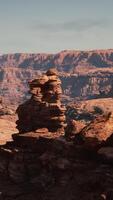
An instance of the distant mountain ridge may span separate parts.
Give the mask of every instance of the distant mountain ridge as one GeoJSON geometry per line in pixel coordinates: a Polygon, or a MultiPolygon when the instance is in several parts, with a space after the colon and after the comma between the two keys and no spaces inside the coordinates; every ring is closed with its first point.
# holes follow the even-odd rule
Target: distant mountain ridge
{"type": "Polygon", "coordinates": [[[15,103],[23,101],[27,93],[28,88],[27,87],[27,81],[34,78],[39,74],[52,67],[56,67],[58,71],[63,83],[63,87],[64,95],[68,96],[69,98],[84,99],[103,97],[112,97],[113,85],[113,49],[109,49],[107,50],[103,50],[81,51],[76,51],[66,50],[56,54],[46,54],[42,53],[34,54],[27,54],[23,53],[9,54],[1,55],[0,58],[0,96],[4,96],[3,97],[5,101],[11,103],[15,103]]]}
{"type": "Polygon", "coordinates": [[[21,53],[11,54],[7,54],[0,56],[0,67],[7,66],[13,67],[26,68],[30,67],[34,69],[45,70],[48,68],[55,66],[56,67],[61,71],[69,72],[80,65],[81,64],[82,66],[86,66],[86,64],[90,67],[104,68],[113,66],[113,50],[111,49],[107,50],[102,50],[82,51],[68,51],[66,50],[56,54],[46,54],[42,53],[34,54],[27,54],[21,53]]]}

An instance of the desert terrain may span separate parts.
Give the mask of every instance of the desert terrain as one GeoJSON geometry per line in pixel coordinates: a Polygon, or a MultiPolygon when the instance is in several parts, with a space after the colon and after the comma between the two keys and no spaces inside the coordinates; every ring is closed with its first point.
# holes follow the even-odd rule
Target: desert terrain
{"type": "Polygon", "coordinates": [[[82,200],[113,200],[113,171],[112,167],[113,161],[113,101],[112,97],[113,91],[113,50],[94,51],[64,51],[57,54],[18,54],[4,55],[0,57],[0,120],[0,200],[35,200],[37,198],[41,200],[82,200]]]}

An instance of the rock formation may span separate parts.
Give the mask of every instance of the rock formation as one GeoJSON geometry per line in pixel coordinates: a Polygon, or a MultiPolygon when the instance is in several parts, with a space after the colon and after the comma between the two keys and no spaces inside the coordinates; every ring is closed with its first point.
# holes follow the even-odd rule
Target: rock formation
{"type": "MultiPolygon", "coordinates": [[[[91,145],[86,150],[84,147],[84,137],[87,145],[89,141],[89,136],[100,141],[107,138],[108,134],[112,132],[113,126],[111,113],[98,119],[94,119],[93,123],[82,129],[81,134],[81,141],[82,145],[77,141],[76,135],[80,139],[77,133],[75,136],[74,133],[80,131],[75,128],[75,120],[70,125],[70,129],[68,126],[67,132],[72,128],[72,133],[67,133],[67,137],[70,136],[72,140],[68,140],[63,136],[65,124],[65,117],[64,115],[65,107],[62,107],[60,100],[61,91],[60,82],[54,69],[48,70],[46,74],[34,80],[29,83],[30,87],[31,99],[18,107],[17,111],[19,118],[16,124],[19,130],[19,134],[13,134],[13,141],[8,142],[4,145],[0,145],[0,198],[5,200],[14,199],[20,200],[25,199],[38,199],[55,200],[59,199],[64,200],[71,200],[76,198],[76,200],[87,199],[91,200],[100,199],[113,199],[113,170],[112,165],[106,164],[105,160],[97,160],[104,155],[104,159],[107,157],[106,161],[111,160],[113,161],[113,148],[101,149],[97,152],[90,151],[91,145]],[[6,185],[4,181],[9,181],[6,185]],[[3,188],[4,183],[6,188],[3,188]]],[[[109,142],[112,144],[112,135],[109,142]]],[[[95,140],[92,140],[92,145],[95,144],[95,140]]]]}
{"type": "Polygon", "coordinates": [[[47,73],[41,76],[34,80],[29,83],[30,87],[31,99],[26,102],[18,107],[17,111],[19,118],[17,122],[17,127],[19,131],[19,134],[12,134],[13,140],[12,142],[7,142],[0,150],[0,172],[6,173],[12,179],[17,182],[25,181],[28,179],[33,179],[36,175],[37,177],[39,173],[43,164],[40,158],[41,155],[52,152],[56,151],[62,153],[62,146],[65,146],[65,142],[60,138],[64,133],[65,121],[65,117],[64,113],[65,111],[65,107],[61,105],[60,98],[62,92],[61,87],[61,83],[58,77],[57,71],[54,69],[49,69],[47,73]],[[28,178],[27,178],[27,174],[29,174],[28,178]]]}
{"type": "Polygon", "coordinates": [[[107,141],[108,138],[112,135],[113,131],[113,113],[110,112],[104,115],[101,115],[97,117],[90,123],[81,130],[77,135],[77,137],[75,134],[75,143],[79,141],[79,139],[81,143],[82,141],[82,145],[86,148],[91,149],[95,149],[96,151],[96,147],[98,150],[99,146],[100,146],[107,141]]]}
{"type": "Polygon", "coordinates": [[[64,133],[65,122],[65,118],[64,111],[65,113],[65,108],[62,104],[61,106],[60,97],[62,92],[61,87],[61,82],[58,77],[57,71],[54,69],[49,69],[46,74],[41,76],[34,80],[30,82],[29,82],[31,97],[31,99],[26,102],[18,107],[17,112],[19,119],[17,122],[17,127],[20,133],[23,133],[31,131],[35,131],[40,128],[46,128],[51,132],[60,132],[60,135],[64,133]]]}
{"type": "Polygon", "coordinates": [[[112,69],[113,63],[113,50],[97,50],[93,51],[63,51],[56,54],[16,54],[0,55],[0,95],[2,95],[7,103],[12,104],[19,104],[25,101],[28,89],[28,85],[27,84],[28,80],[34,79],[40,73],[45,71],[53,66],[60,72],[60,77],[62,81],[62,86],[64,95],[66,95],[66,99],[74,98],[79,99],[86,99],[112,97],[113,95],[113,67],[112,69]]]}
{"type": "Polygon", "coordinates": [[[14,115],[14,113],[13,109],[12,109],[5,105],[4,100],[3,101],[2,97],[0,97],[0,116],[9,115],[14,115]]]}
{"type": "Polygon", "coordinates": [[[65,135],[67,139],[73,139],[77,133],[78,134],[85,126],[85,124],[81,121],[79,121],[71,119],[71,120],[68,121],[67,126],[65,130],[65,135]]]}

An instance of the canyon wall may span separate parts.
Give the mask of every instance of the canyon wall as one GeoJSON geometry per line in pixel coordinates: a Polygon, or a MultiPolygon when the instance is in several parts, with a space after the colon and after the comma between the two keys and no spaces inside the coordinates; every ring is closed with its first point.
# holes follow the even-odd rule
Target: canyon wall
{"type": "Polygon", "coordinates": [[[59,71],[59,75],[62,81],[63,94],[64,100],[79,99],[77,100],[108,97],[112,97],[113,93],[113,88],[112,90],[113,84],[113,50],[96,50],[94,51],[63,51],[59,53],[55,54],[26,54],[22,53],[2,55],[0,57],[0,97],[1,95],[6,103],[13,104],[17,104],[25,100],[29,96],[27,95],[28,89],[28,81],[33,79],[46,70],[54,66],[59,71]]]}

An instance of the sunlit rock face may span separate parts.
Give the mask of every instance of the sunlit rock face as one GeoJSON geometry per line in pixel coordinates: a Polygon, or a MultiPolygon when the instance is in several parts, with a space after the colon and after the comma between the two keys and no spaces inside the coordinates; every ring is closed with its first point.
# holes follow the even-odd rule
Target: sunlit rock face
{"type": "MultiPolygon", "coordinates": [[[[63,154],[64,152],[63,147],[65,150],[65,142],[63,138],[64,133],[64,129],[66,125],[65,122],[65,107],[61,103],[60,98],[62,93],[61,86],[61,82],[58,76],[58,72],[54,68],[50,69],[44,74],[29,82],[30,91],[31,97],[28,101],[21,105],[17,109],[18,118],[17,125],[18,133],[12,135],[13,141],[8,142],[3,146],[0,147],[0,172],[3,172],[9,176],[13,180],[17,182],[23,182],[27,181],[27,171],[29,172],[28,179],[33,179],[38,176],[41,171],[45,170],[43,164],[46,153],[47,155],[47,161],[50,155],[51,162],[51,153],[56,154],[57,157],[59,153],[63,154]]],[[[60,165],[60,161],[56,161],[56,165],[63,168],[70,163],[63,157],[60,165]]]]}
{"type": "Polygon", "coordinates": [[[65,107],[61,104],[60,97],[62,93],[61,86],[61,82],[59,78],[58,79],[58,74],[56,70],[54,69],[49,69],[45,75],[39,76],[35,79],[33,81],[29,82],[31,97],[28,101],[18,107],[17,112],[19,118],[17,122],[17,127],[20,133],[28,132],[31,131],[35,131],[40,128],[46,128],[51,132],[57,132],[64,133],[65,121],[65,117],[64,113],[65,111],[65,107]]]}
{"type": "Polygon", "coordinates": [[[0,56],[0,96],[4,97],[4,101],[9,104],[19,104],[26,100],[28,96],[28,80],[36,78],[40,73],[44,72],[49,69],[53,66],[57,69],[60,75],[60,78],[62,81],[63,94],[67,96],[70,102],[71,98],[82,99],[89,99],[103,97],[112,97],[113,95],[113,65],[113,50],[96,50],[94,51],[63,51],[59,53],[55,54],[12,54],[4,55],[0,56]]]}
{"type": "MultiPolygon", "coordinates": [[[[0,197],[3,199],[31,199],[35,200],[37,195],[37,199],[45,199],[49,200],[58,199],[62,199],[71,200],[76,198],[78,200],[85,199],[111,199],[113,194],[112,190],[113,182],[113,168],[111,164],[113,163],[113,147],[106,147],[106,145],[113,145],[113,135],[107,139],[108,135],[112,132],[113,126],[113,122],[112,113],[100,116],[84,128],[84,123],[79,123],[73,119],[67,128],[65,137],[64,135],[65,119],[64,113],[65,109],[60,102],[61,89],[60,85],[61,83],[57,76],[57,72],[53,69],[47,71],[47,73],[37,78],[29,83],[31,96],[31,99],[18,107],[17,112],[19,116],[17,123],[17,127],[19,130],[19,134],[13,134],[13,141],[10,141],[5,144],[0,146],[0,183],[1,188],[0,197]],[[8,185],[3,188],[4,184],[1,180],[8,180],[8,185]]],[[[100,113],[101,109],[95,109],[100,113]]]]}

